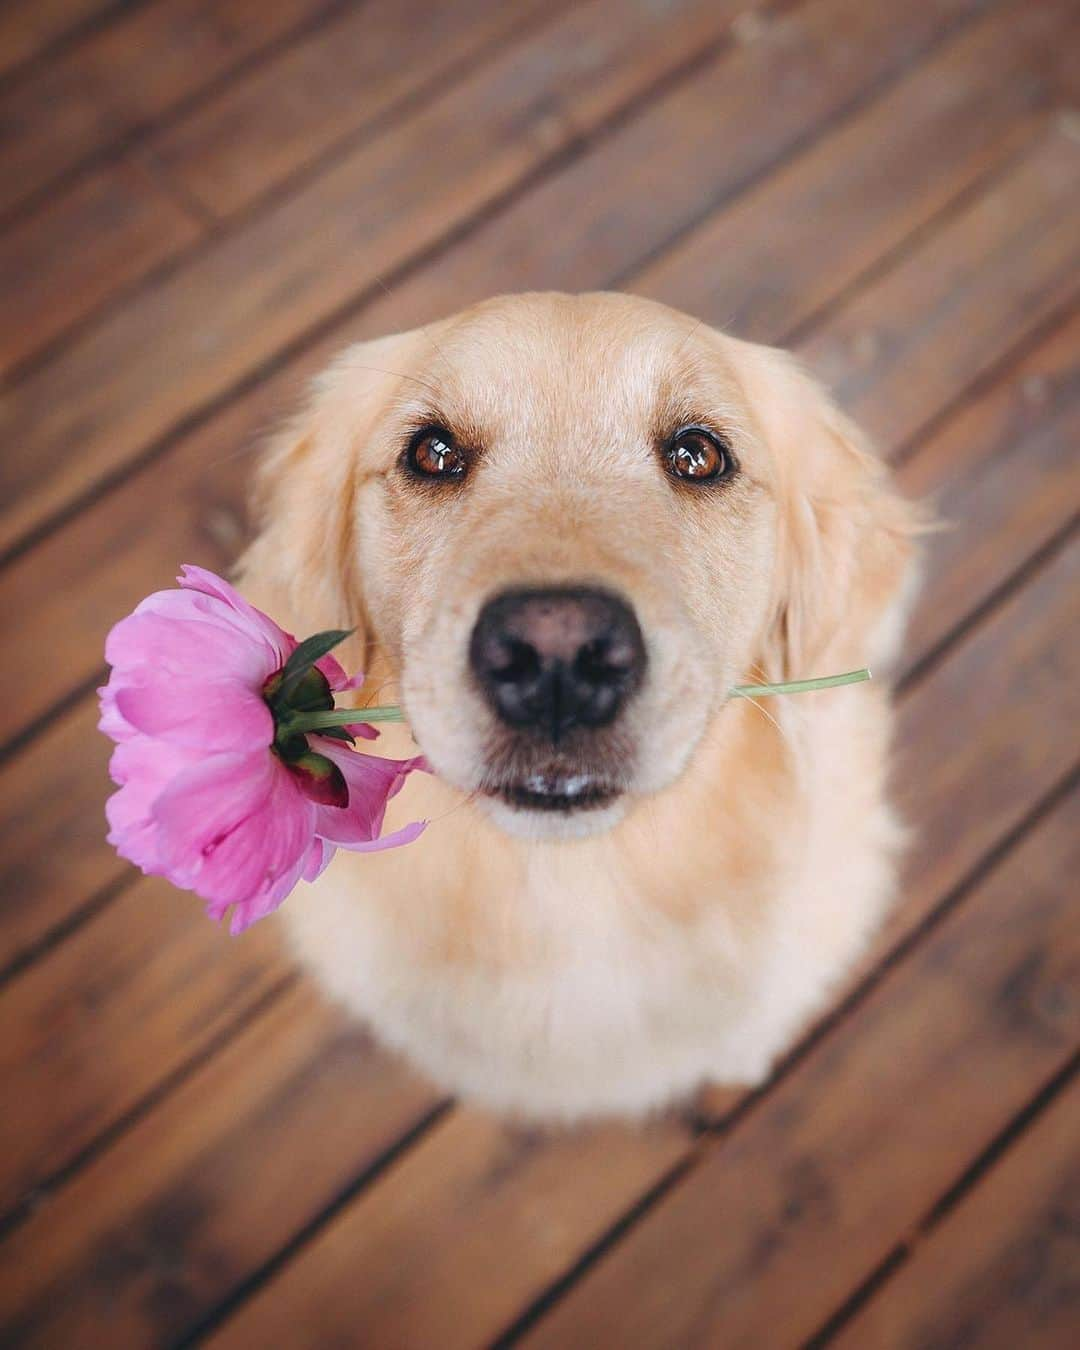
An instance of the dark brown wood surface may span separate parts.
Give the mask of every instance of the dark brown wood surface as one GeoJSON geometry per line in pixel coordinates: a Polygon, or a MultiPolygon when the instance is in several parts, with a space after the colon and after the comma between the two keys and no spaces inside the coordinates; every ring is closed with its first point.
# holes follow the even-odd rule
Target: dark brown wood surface
{"type": "Polygon", "coordinates": [[[0,8],[0,489],[0,602],[8,641],[0,683],[0,1343],[23,1346],[617,1346],[1072,1347],[1080,1331],[1077,1212],[1080,913],[1076,899],[1080,437],[1080,130],[1076,107],[1080,16],[1069,0],[669,0],[589,0],[582,4],[346,0],[14,0],[0,8]],[[407,327],[496,291],[541,288],[629,288],[756,339],[792,345],[874,435],[908,493],[931,498],[948,527],[927,539],[926,578],[900,668],[897,797],[917,833],[900,900],[866,961],[761,1092],[712,1091],[691,1115],[569,1131],[525,1131],[453,1102],[376,1047],[301,978],[270,924],[230,941],[189,897],[134,874],[104,844],[107,744],[94,730],[104,631],[187,559],[224,569],[242,546],[252,449],[334,351],[353,339],[407,327]]]}

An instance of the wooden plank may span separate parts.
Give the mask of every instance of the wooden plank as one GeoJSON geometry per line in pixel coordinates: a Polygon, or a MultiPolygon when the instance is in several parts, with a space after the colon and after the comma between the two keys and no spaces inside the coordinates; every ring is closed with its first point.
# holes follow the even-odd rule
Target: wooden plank
{"type": "Polygon", "coordinates": [[[157,265],[200,238],[204,232],[194,218],[132,162],[120,160],[97,175],[79,182],[43,211],[30,214],[0,234],[0,288],[5,300],[5,323],[0,332],[0,375],[5,375],[95,309],[101,302],[146,276],[157,265]]]}
{"type": "MultiPolygon", "coordinates": [[[[159,165],[207,210],[222,218],[236,213],[334,146],[384,115],[390,108],[446,82],[460,64],[475,61],[501,41],[559,7],[546,0],[500,6],[489,0],[460,0],[452,6],[431,5],[430,0],[372,0],[346,12],[276,58],[230,82],[226,88],[153,136],[148,145],[159,165]]],[[[574,79],[573,69],[565,69],[564,80],[574,79]]]]}
{"type": "MultiPolygon", "coordinates": [[[[188,467],[170,469],[171,454],[27,555],[0,574],[0,606],[15,617],[28,642],[43,634],[64,646],[60,658],[32,684],[0,675],[0,741],[67,691],[76,670],[87,679],[99,661],[100,635],[109,622],[139,600],[141,586],[166,583],[177,560],[224,556],[203,523],[219,494],[236,502],[242,495],[234,450],[249,443],[274,410],[286,409],[300,381],[349,340],[430,319],[433,307],[453,308],[501,286],[525,288],[532,284],[580,286],[604,282],[604,266],[615,266],[649,243],[635,229],[605,238],[590,258],[591,274],[535,273],[533,248],[558,230],[536,231],[534,219],[575,220],[589,238],[588,213],[604,200],[604,154],[589,158],[592,188],[571,171],[556,198],[545,187],[529,195],[520,207],[396,289],[393,295],[374,302],[362,317],[338,326],[300,363],[283,372],[274,382],[281,393],[247,397],[254,403],[249,416],[229,414],[212,422],[196,439],[206,447],[194,452],[188,439],[177,450],[188,467]],[[169,512],[148,512],[146,502],[169,501],[169,512]]],[[[725,78],[725,70],[745,64],[742,50],[709,74],[716,96],[738,85],[747,100],[756,101],[763,70],[755,55],[749,77],[725,78]]],[[[812,73],[814,56],[804,54],[800,62],[771,71],[777,78],[784,73],[801,89],[812,73]]],[[[897,178],[897,192],[916,194],[918,180],[934,178],[916,167],[915,181],[897,178]]],[[[577,251],[556,248],[544,261],[561,268],[577,251]]],[[[1025,275],[1042,265],[1035,257],[1011,262],[1025,275]]],[[[950,180],[959,162],[937,160],[938,167],[950,180]]],[[[992,257],[986,257],[987,286],[995,284],[992,257]]],[[[662,166],[661,146],[653,146],[652,168],[662,166]]],[[[804,270],[814,270],[813,254],[803,249],[804,270]]],[[[652,203],[667,201],[665,194],[643,194],[652,203]]],[[[707,92],[696,86],[691,91],[699,105],[707,92]]],[[[811,54],[827,35],[815,31],[811,54]]],[[[653,231],[660,229],[661,212],[656,208],[653,231]]],[[[679,96],[680,118],[690,114],[679,96]]],[[[733,106],[731,123],[742,124],[733,106]]],[[[790,313],[800,312],[794,296],[790,313]]],[[[646,148],[634,141],[635,155],[646,148]]]]}
{"type": "Polygon", "coordinates": [[[917,1245],[914,1255],[831,1344],[839,1350],[941,1350],[962,1345],[967,1350],[1061,1350],[1075,1342],[1080,1313],[1078,1232],[1080,1228],[1080,1092],[1074,1080],[936,1230],[917,1245]]]}
{"type": "MultiPolygon", "coordinates": [[[[924,4],[897,9],[845,0],[818,0],[798,8],[757,14],[736,29],[737,48],[680,81],[642,116],[628,122],[594,149],[449,250],[434,268],[395,287],[393,297],[377,299],[359,319],[361,336],[423,322],[494,292],[516,289],[634,289],[645,259],[677,244],[686,231],[806,145],[869,95],[877,84],[890,81],[985,6],[924,4]]],[[[895,182],[897,194],[918,198],[925,191],[918,175],[895,182]]],[[[710,260],[710,272],[731,276],[726,256],[710,260]]],[[[963,182],[968,172],[960,159],[948,171],[963,182]]],[[[931,177],[944,166],[937,156],[924,166],[931,177]]],[[[721,304],[715,321],[727,318],[721,304]]]]}
{"type": "MultiPolygon", "coordinates": [[[[208,1315],[236,1283],[274,1254],[280,1239],[336,1198],[395,1137],[435,1103],[428,1090],[372,1052],[356,1033],[302,992],[262,1019],[116,1147],[78,1177],[59,1203],[35,1215],[9,1246],[9,1277],[0,1283],[5,1345],[62,1344],[92,1325],[106,1344],[172,1344],[208,1315]]],[[[430,1250],[453,1249],[463,1269],[527,1229],[536,1251],[535,1281],[550,1278],[564,1226],[584,1230],[609,1218],[609,1197],[681,1148],[685,1138],[671,1123],[640,1131],[612,1126],[588,1136],[605,1159],[586,1181],[574,1166],[585,1139],[567,1135],[544,1145],[536,1136],[458,1113],[427,1136],[460,1180],[455,1195],[403,1193],[396,1165],[378,1184],[399,1194],[395,1222],[425,1233],[430,1250]],[[503,1212],[500,1176],[508,1169],[529,1175],[539,1210],[503,1212]]],[[[355,1277],[393,1233],[372,1226],[354,1250],[353,1284],[377,1297],[368,1279],[355,1277]]],[[[518,1287],[495,1292],[510,1311],[530,1272],[520,1271],[518,1287]]],[[[479,1290],[461,1289],[460,1312],[467,1318],[479,1290]]],[[[394,1303],[396,1282],[390,1276],[379,1293],[394,1303]]]]}
{"type": "Polygon", "coordinates": [[[53,722],[30,748],[0,769],[0,972],[10,966],[97,893],[127,874],[128,868],[105,841],[106,828],[102,804],[108,787],[107,767],[111,746],[96,730],[96,703],[86,698],[69,714],[53,722]]]}
{"type": "MultiPolygon", "coordinates": [[[[1080,961],[1080,933],[1062,878],[1080,866],[1080,795],[1074,794],[955,912],[786,1080],[543,1319],[523,1344],[561,1347],[610,1344],[748,1347],[803,1344],[1073,1053],[1080,1028],[1080,1005],[1069,995],[1080,961]]],[[[261,1302],[287,1318],[298,1276],[289,1271],[261,1302]]]]}
{"type": "Polygon", "coordinates": [[[0,1078],[4,1083],[4,1109],[0,1116],[0,1214],[23,1201],[180,1066],[211,1044],[215,1037],[261,999],[288,969],[272,925],[258,925],[236,941],[205,918],[199,900],[178,894],[159,878],[143,878],[52,952],[47,961],[24,971],[0,990],[0,1078]]]}
{"type": "Polygon", "coordinates": [[[1075,537],[1035,580],[1014,594],[902,702],[896,743],[896,798],[902,817],[915,827],[915,846],[906,876],[902,902],[887,924],[882,940],[889,943],[911,930],[1003,837],[1020,825],[1032,804],[1071,770],[1077,746],[1061,729],[1076,725],[1080,692],[1066,673],[1077,664],[1080,548],[1075,537]]]}
{"type": "MultiPolygon", "coordinates": [[[[16,452],[8,457],[2,479],[6,512],[0,520],[0,544],[8,546],[75,496],[118,469],[193,409],[214,398],[348,299],[342,277],[358,288],[404,260],[580,137],[726,27],[729,9],[699,0],[680,0],[680,12],[648,10],[639,24],[612,23],[616,0],[593,0],[517,47],[371,145],[362,146],[297,195],[238,231],[95,329],[40,376],[23,382],[7,399],[2,428],[16,452]],[[579,48],[595,61],[593,75],[563,89],[551,82],[579,48]]],[[[769,148],[763,163],[807,136],[806,110],[841,108],[912,47],[914,31],[926,42],[949,23],[960,0],[941,0],[884,17],[884,56],[870,46],[866,60],[844,61],[855,73],[811,97],[781,101],[752,143],[769,148]]],[[[743,113],[760,108],[760,82],[747,89],[743,113]]],[[[804,50],[793,64],[803,80],[815,66],[804,50]]],[[[815,30],[814,55],[830,38],[815,30]]],[[[746,139],[746,115],[738,122],[740,141],[746,139]]]]}
{"type": "Polygon", "coordinates": [[[115,7],[116,0],[7,0],[0,10],[0,75],[8,73],[39,55],[46,48],[83,24],[115,7]]]}
{"type": "Polygon", "coordinates": [[[1074,450],[1080,442],[1080,312],[1053,333],[1013,369],[926,440],[898,470],[899,483],[910,496],[929,499],[944,528],[925,539],[925,578],[909,629],[900,670],[906,672],[949,635],[964,618],[986,600],[1044,543],[1066,526],[1080,500],[1080,460],[1074,450]]]}
{"type": "Polygon", "coordinates": [[[371,1345],[469,1347],[488,1343],[499,1328],[615,1219],[624,1199],[686,1151],[687,1136],[672,1123],[644,1127],[606,1126],[555,1135],[515,1131],[482,1114],[459,1109],[372,1190],[357,1201],[260,1295],[206,1344],[217,1347],[262,1345],[274,1326],[288,1325],[296,1347],[334,1345],[361,1327],[371,1345]]]}
{"type": "Polygon", "coordinates": [[[62,1195],[43,1203],[7,1243],[0,1269],[0,1336],[5,1346],[98,1344],[114,1346],[174,1344],[243,1278],[273,1255],[284,1234],[303,1228],[435,1105],[431,1089],[374,1050],[356,1027],[318,1001],[309,987],[291,990],[114,1146],[79,1173],[62,1195]]]}
{"type": "Polygon", "coordinates": [[[1080,293],[1080,236],[1074,227],[1080,200],[1080,142],[1066,119],[1055,134],[967,209],[955,214],[922,251],[862,290],[857,299],[801,349],[810,366],[835,389],[841,401],[872,435],[901,445],[919,432],[926,420],[925,405],[909,396],[913,386],[940,408],[991,367],[1014,345],[1016,320],[1031,329],[1062,309],[1080,293]],[[984,270],[970,266],[975,254],[987,259],[999,282],[988,288],[984,270]],[[1039,263],[1033,269],[1024,263],[1033,256],[1039,263]]]}
{"type": "MultiPolygon", "coordinates": [[[[265,45],[298,20],[331,0],[294,0],[271,11],[269,27],[254,18],[263,8],[254,0],[237,0],[209,9],[203,0],[173,0],[134,11],[129,19],[77,48],[50,78],[32,83],[33,101],[21,86],[8,97],[22,100],[7,110],[0,94],[0,209],[8,192],[28,194],[45,167],[34,158],[46,137],[61,165],[91,144],[129,133],[193,89],[214,79],[242,58],[251,44],[265,45]],[[106,104],[91,126],[84,102],[92,97],[106,104]]],[[[0,284],[13,309],[0,339],[0,375],[94,309],[204,234],[195,217],[166,192],[159,166],[150,174],[132,157],[100,167],[0,234],[0,284]]],[[[437,9],[437,22],[425,24],[413,7],[390,0],[374,0],[314,34],[308,44],[282,52],[282,63],[305,51],[330,67],[320,73],[309,58],[294,78],[297,88],[279,87],[281,61],[257,68],[249,77],[271,94],[275,119],[258,112],[265,145],[239,124],[221,130],[226,151],[238,153],[244,176],[266,187],[281,179],[284,159],[316,158],[323,146],[295,104],[325,98],[326,134],[332,140],[336,115],[339,132],[371,123],[406,94],[448,70],[449,57],[467,58],[518,27],[529,14],[528,6],[493,6],[489,0],[470,0],[473,16],[448,7],[437,9]],[[361,44],[373,71],[357,64],[350,49],[361,44]]],[[[228,83],[222,98],[247,85],[228,83]]]]}
{"type": "Polygon", "coordinates": [[[331,6],[333,0],[276,0],[271,6],[256,0],[156,0],[152,3],[123,7],[110,24],[98,29],[26,78],[0,92],[0,211],[4,212],[33,196],[89,156],[129,137],[331,6]]]}
{"type": "Polygon", "coordinates": [[[1048,111],[1074,95],[1077,75],[1068,55],[1080,34],[1080,13],[1067,2],[999,7],[937,52],[834,133],[727,208],[711,215],[698,229],[633,277],[633,290],[684,309],[748,338],[771,341],[790,333],[995,166],[1043,124],[1048,111]]]}

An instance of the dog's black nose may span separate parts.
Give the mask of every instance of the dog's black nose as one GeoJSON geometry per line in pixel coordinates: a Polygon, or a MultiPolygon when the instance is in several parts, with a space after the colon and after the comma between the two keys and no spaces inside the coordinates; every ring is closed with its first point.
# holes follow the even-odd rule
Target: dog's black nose
{"type": "Polygon", "coordinates": [[[613,721],[642,678],[647,657],[640,629],[632,609],[615,595],[591,588],[512,590],[489,600],[479,615],[470,643],[470,664],[499,718],[511,726],[532,728],[555,742],[573,727],[600,727],[613,721]]]}

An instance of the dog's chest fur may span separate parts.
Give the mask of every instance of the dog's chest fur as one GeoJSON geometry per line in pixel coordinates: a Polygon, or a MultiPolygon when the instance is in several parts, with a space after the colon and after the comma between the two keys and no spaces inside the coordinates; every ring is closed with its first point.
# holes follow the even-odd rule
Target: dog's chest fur
{"type": "Polygon", "coordinates": [[[340,857],[318,885],[285,909],[294,943],[323,985],[390,1043],[451,1090],[525,1116],[562,1118],[649,1110],[690,1092],[703,1081],[758,1081],[867,940],[890,894],[897,831],[883,799],[879,773],[889,714],[883,696],[862,691],[827,695],[830,703],[786,713],[781,734],[749,707],[732,708],[718,737],[703,747],[679,795],[678,817],[649,802],[609,836],[576,844],[529,845],[507,840],[465,809],[430,827],[425,846],[376,857],[340,857]]]}

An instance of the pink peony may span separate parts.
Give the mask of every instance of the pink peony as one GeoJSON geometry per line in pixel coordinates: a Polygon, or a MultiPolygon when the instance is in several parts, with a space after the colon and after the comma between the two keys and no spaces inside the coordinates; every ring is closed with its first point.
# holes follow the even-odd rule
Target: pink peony
{"type": "Polygon", "coordinates": [[[181,589],[152,593],[110,631],[105,650],[112,674],[101,691],[101,730],[116,742],[109,773],[120,788],[107,802],[110,844],[146,873],[162,875],[206,899],[208,913],[217,920],[232,908],[231,932],[237,933],[278,907],[300,879],[314,881],[339,848],[366,852],[408,843],[422,833],[422,821],[380,836],[387,802],[423,759],[393,760],[359,753],[341,741],[378,735],[372,727],[333,707],[333,694],[356,686],[329,651],[346,633],[321,634],[300,644],[214,573],[184,565],[178,579],[181,589]]]}

